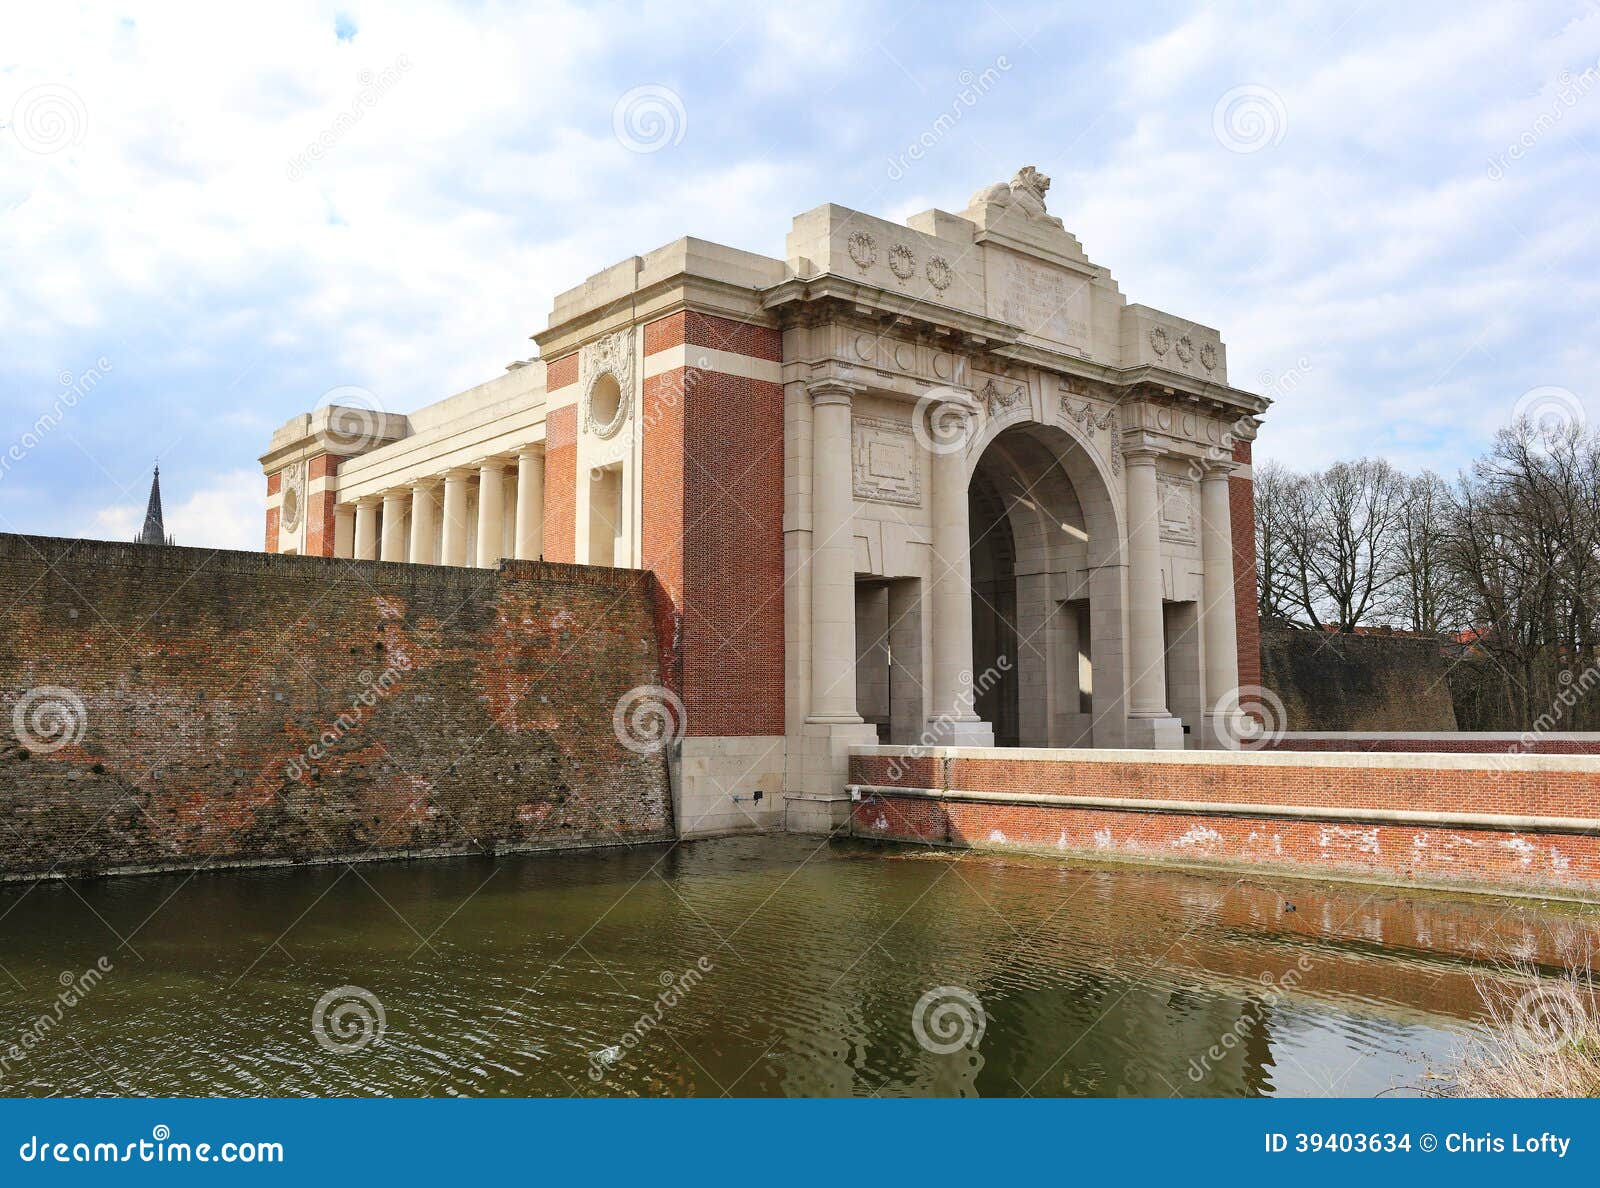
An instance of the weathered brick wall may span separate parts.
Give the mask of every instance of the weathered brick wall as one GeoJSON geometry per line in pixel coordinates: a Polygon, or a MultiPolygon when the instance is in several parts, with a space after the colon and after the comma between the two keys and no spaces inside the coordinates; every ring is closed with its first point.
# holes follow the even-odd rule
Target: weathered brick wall
{"type": "Polygon", "coordinates": [[[1600,760],[1595,757],[1416,755],[1313,757],[1253,753],[1144,756],[1002,757],[991,751],[945,752],[910,758],[879,747],[851,755],[851,783],[874,786],[853,805],[853,831],[859,835],[964,847],[1023,849],[1149,860],[1251,866],[1394,881],[1566,890],[1600,898],[1600,760]],[[934,791],[937,795],[895,796],[891,787],[934,791]]]}
{"type": "Polygon", "coordinates": [[[581,846],[666,839],[671,835],[670,801],[663,759],[624,748],[613,729],[612,710],[626,690],[661,682],[655,619],[659,590],[646,572],[509,561],[494,571],[0,536],[0,738],[0,874],[80,874],[139,868],[581,846]]]}

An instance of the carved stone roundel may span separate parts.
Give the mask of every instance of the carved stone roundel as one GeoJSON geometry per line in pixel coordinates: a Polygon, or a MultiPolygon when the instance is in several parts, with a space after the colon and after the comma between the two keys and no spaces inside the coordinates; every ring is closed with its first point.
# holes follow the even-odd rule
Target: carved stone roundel
{"type": "Polygon", "coordinates": [[[928,280],[936,290],[943,291],[949,287],[953,280],[953,270],[946,259],[940,256],[934,256],[928,262],[926,272],[928,280]]]}
{"type": "Polygon", "coordinates": [[[896,244],[890,248],[888,260],[889,266],[894,275],[902,281],[907,280],[915,270],[915,258],[910,248],[903,244],[896,244]]]}
{"type": "Polygon", "coordinates": [[[615,435],[627,420],[631,409],[633,378],[633,337],[631,328],[610,335],[584,347],[580,354],[580,368],[583,391],[584,420],[587,428],[601,438],[609,438],[615,435]],[[609,376],[617,383],[618,395],[614,408],[596,408],[595,399],[597,386],[605,376],[609,376]]]}
{"type": "Polygon", "coordinates": [[[1194,345],[1189,336],[1185,335],[1178,339],[1175,345],[1175,353],[1181,362],[1186,365],[1194,358],[1194,345]]]}
{"type": "Polygon", "coordinates": [[[852,260],[863,273],[867,272],[877,260],[878,253],[875,240],[871,234],[863,230],[856,230],[848,237],[847,250],[852,260]]]}
{"type": "Polygon", "coordinates": [[[1166,331],[1160,327],[1150,329],[1149,336],[1149,341],[1152,351],[1158,356],[1164,356],[1169,348],[1170,340],[1166,331]]]}
{"type": "Polygon", "coordinates": [[[1214,345],[1210,343],[1204,343],[1200,349],[1199,357],[1202,364],[1207,371],[1213,371],[1217,364],[1217,353],[1214,345]]]}

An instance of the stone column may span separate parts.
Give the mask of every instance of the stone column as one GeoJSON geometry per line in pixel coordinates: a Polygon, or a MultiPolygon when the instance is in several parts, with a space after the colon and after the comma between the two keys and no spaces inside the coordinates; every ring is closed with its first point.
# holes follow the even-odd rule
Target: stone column
{"type": "Polygon", "coordinates": [[[932,456],[930,504],[932,548],[928,602],[931,614],[931,659],[930,714],[926,731],[935,746],[994,746],[993,728],[975,714],[972,667],[974,660],[970,555],[971,545],[965,446],[970,437],[976,409],[967,410],[964,417],[959,406],[952,402],[938,406],[933,413],[940,418],[939,430],[930,436],[938,444],[932,456]]]}
{"type": "Polygon", "coordinates": [[[1217,714],[1218,702],[1237,688],[1239,679],[1229,476],[1234,467],[1230,460],[1208,464],[1201,482],[1202,578],[1201,628],[1204,657],[1204,730],[1206,746],[1223,746],[1230,735],[1229,714],[1217,714]]]}
{"type": "Polygon", "coordinates": [[[1156,463],[1159,451],[1152,447],[1125,448],[1128,551],[1127,583],[1129,745],[1138,748],[1179,749],[1183,747],[1182,724],[1170,716],[1166,703],[1164,618],[1160,537],[1160,515],[1156,463]]]}
{"type": "Polygon", "coordinates": [[[409,561],[418,564],[432,564],[434,560],[435,517],[436,497],[430,481],[418,481],[411,486],[411,523],[409,561]]]}
{"type": "Polygon", "coordinates": [[[479,465],[479,491],[477,529],[477,565],[481,568],[492,568],[497,565],[502,553],[504,489],[504,463],[498,459],[487,459],[479,465]]]}
{"type": "Polygon", "coordinates": [[[334,557],[348,559],[355,557],[355,529],[356,511],[353,505],[347,503],[335,505],[334,557]]]}
{"type": "Polygon", "coordinates": [[[368,496],[357,501],[355,518],[354,553],[356,559],[367,560],[376,560],[378,555],[377,526],[377,512],[380,502],[377,497],[368,496]]]}
{"type": "Polygon", "coordinates": [[[813,451],[811,573],[811,702],[808,722],[854,724],[863,722],[856,710],[855,660],[856,652],[853,511],[854,507],[851,468],[851,400],[858,386],[831,380],[810,385],[813,413],[813,451]]]}
{"type": "Polygon", "coordinates": [[[537,560],[542,556],[544,505],[544,457],[542,447],[529,445],[517,453],[518,467],[515,535],[515,558],[519,560],[537,560]]]}
{"type": "Polygon", "coordinates": [[[402,488],[384,492],[380,560],[402,563],[406,558],[405,514],[410,502],[410,493],[402,488]]]}
{"type": "Polygon", "coordinates": [[[441,563],[445,565],[467,566],[467,486],[471,472],[464,469],[452,469],[445,474],[444,481],[441,563]]]}

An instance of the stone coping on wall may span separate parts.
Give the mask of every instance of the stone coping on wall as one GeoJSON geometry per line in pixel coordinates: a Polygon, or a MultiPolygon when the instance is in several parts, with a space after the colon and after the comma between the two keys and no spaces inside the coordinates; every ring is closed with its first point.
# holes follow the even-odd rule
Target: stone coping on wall
{"type": "Polygon", "coordinates": [[[284,554],[187,546],[163,546],[0,532],[0,560],[24,560],[52,565],[69,560],[158,571],[164,569],[192,572],[202,569],[241,574],[279,573],[285,575],[320,576],[327,580],[356,579],[365,581],[425,576],[431,584],[452,583],[473,588],[491,576],[559,584],[610,587],[618,589],[651,588],[653,575],[643,570],[525,560],[502,559],[496,568],[433,565],[284,554]]]}
{"type": "Polygon", "coordinates": [[[1531,735],[1541,740],[1587,742],[1600,743],[1600,732],[1566,732],[1408,731],[1288,731],[1280,735],[1278,741],[1391,740],[1406,740],[1456,742],[1484,741],[1489,742],[1513,742],[1523,740],[1531,735]]]}
{"type": "Polygon", "coordinates": [[[1172,813],[1185,815],[1295,819],[1344,823],[1410,825],[1456,829],[1600,835],[1600,819],[1530,815],[1442,812],[1259,803],[1042,794],[1038,793],[983,791],[850,783],[846,786],[854,800],[864,796],[894,797],[956,802],[1068,807],[1150,813],[1172,813]]]}
{"type": "Polygon", "coordinates": [[[996,761],[1034,763],[1185,765],[1226,768],[1255,767],[1418,770],[1479,770],[1600,774],[1600,755],[1563,755],[1488,753],[1321,751],[1278,751],[1180,750],[935,747],[863,745],[850,747],[850,756],[934,760],[996,761]]]}

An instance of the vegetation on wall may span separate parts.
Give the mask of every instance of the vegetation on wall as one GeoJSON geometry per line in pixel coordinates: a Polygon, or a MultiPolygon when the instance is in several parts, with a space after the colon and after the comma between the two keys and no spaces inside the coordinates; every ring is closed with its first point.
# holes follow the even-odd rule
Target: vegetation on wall
{"type": "Polygon", "coordinates": [[[1600,730],[1600,699],[1587,696],[1600,679],[1600,435],[1571,420],[1543,425],[1524,418],[1498,433],[1490,450],[1451,481],[1430,472],[1408,475],[1381,459],[1366,458],[1307,473],[1270,462],[1256,469],[1255,490],[1258,598],[1261,616],[1315,630],[1346,633],[1376,628],[1438,637],[1451,659],[1450,678],[1458,722],[1464,730],[1600,730]]]}

